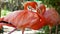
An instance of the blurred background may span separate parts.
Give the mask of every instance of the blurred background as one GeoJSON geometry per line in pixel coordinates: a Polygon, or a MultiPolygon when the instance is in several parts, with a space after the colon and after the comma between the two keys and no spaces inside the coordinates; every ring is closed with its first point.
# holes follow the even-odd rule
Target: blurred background
{"type": "MultiPolygon", "coordinates": [[[[60,15],[60,0],[0,0],[0,17],[3,17],[12,12],[18,10],[23,10],[24,6],[23,8],[23,3],[27,1],[34,1],[38,3],[42,3],[46,5],[46,7],[54,7],[60,15]]],[[[48,34],[49,30],[48,26],[46,26],[41,29],[36,31],[28,29],[26,31],[27,34],[30,33],[31,34],[35,33],[36,34],[48,34]],[[32,33],[32,31],[33,31],[33,32],[32,33]]],[[[2,34],[6,34],[13,29],[11,28],[13,27],[3,26],[1,30],[0,28],[0,33],[2,34]]],[[[55,28],[56,30],[55,25],[52,30],[52,33],[55,34],[55,28]]],[[[60,25],[58,25],[58,30],[59,34],[60,34],[60,25]]],[[[16,32],[18,32],[20,33],[18,29],[16,32]]],[[[17,34],[18,34],[19,33],[17,33],[17,34]]]]}

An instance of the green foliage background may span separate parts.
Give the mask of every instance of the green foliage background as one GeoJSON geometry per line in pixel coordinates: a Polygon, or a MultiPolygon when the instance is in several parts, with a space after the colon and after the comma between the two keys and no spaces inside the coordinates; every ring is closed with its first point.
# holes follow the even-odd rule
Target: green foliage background
{"type": "Polygon", "coordinates": [[[47,7],[51,7],[51,6],[55,8],[58,12],[60,15],[60,0],[39,0],[41,1],[45,4],[49,6],[47,7]]]}

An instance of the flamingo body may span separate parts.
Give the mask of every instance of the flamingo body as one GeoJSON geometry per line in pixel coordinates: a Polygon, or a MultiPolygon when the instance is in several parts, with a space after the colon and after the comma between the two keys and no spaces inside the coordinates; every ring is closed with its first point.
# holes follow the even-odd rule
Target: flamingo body
{"type": "MultiPolygon", "coordinates": [[[[12,23],[13,25],[16,26],[17,28],[21,29],[21,28],[25,28],[28,27],[28,28],[32,28],[32,29],[40,29],[39,27],[41,26],[39,26],[40,25],[40,18],[41,18],[38,14],[39,13],[31,12],[31,11],[27,11],[27,10],[20,10],[20,11],[13,12],[12,15],[11,14],[6,16],[6,17],[5,16],[3,21],[9,22],[9,23],[12,23]],[[9,19],[9,16],[10,16],[10,19],[9,19]],[[37,27],[37,28],[34,28],[34,27],[37,27]],[[34,26],[32,27],[32,26],[34,26]],[[21,12],[20,11],[21,11],[21,12]],[[15,15],[16,14],[16,15],[15,15]],[[14,16],[13,15],[14,15],[14,16]]],[[[42,22],[44,22],[43,20],[42,22]]],[[[43,19],[44,20],[44,19],[43,19]]]]}
{"type": "Polygon", "coordinates": [[[52,24],[54,25],[55,24],[56,25],[58,23],[59,19],[59,15],[55,9],[51,8],[45,11],[47,12],[44,13],[44,17],[52,24]]]}

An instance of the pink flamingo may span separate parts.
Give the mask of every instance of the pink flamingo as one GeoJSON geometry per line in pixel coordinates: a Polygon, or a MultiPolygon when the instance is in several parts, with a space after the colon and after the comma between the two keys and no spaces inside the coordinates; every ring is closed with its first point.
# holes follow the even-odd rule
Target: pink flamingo
{"type": "MultiPolygon", "coordinates": [[[[10,25],[16,28],[15,31],[17,29],[21,29],[22,30],[22,34],[24,34],[25,27],[26,28],[30,28],[36,30],[37,30],[43,27],[42,22],[44,25],[44,22],[46,22],[45,18],[37,12],[33,12],[25,9],[23,10],[19,10],[11,13],[5,17],[0,19],[1,23],[3,22],[2,26],[3,24],[4,26],[4,23],[10,24],[9,27],[10,25]]],[[[34,6],[36,5],[33,3],[31,3],[35,5],[34,6]]],[[[10,32],[9,34],[11,34],[10,32]]],[[[30,5],[30,4],[29,3],[29,5],[30,5]]],[[[34,7],[34,9],[35,9],[35,8],[34,7]]]]}
{"type": "Polygon", "coordinates": [[[38,9],[40,10],[37,12],[41,12],[39,13],[44,16],[48,22],[47,22],[50,30],[50,34],[52,34],[51,31],[52,28],[55,24],[56,26],[56,34],[57,34],[57,26],[59,21],[59,17],[60,19],[58,12],[53,8],[49,8],[47,11],[45,5],[43,4],[42,3],[38,9]]]}

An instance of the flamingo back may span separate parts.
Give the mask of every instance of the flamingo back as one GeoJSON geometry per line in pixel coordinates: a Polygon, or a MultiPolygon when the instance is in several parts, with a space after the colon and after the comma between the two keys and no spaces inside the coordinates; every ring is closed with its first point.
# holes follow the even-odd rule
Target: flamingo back
{"type": "Polygon", "coordinates": [[[44,17],[48,19],[47,20],[51,23],[56,24],[59,20],[59,15],[57,11],[53,8],[48,8],[50,9],[46,10],[45,14],[44,12],[44,17]]]}

